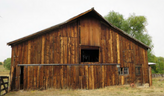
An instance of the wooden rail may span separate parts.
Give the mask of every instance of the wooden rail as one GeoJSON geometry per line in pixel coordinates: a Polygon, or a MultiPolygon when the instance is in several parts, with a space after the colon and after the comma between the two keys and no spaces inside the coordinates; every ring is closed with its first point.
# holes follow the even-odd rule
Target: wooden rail
{"type": "Polygon", "coordinates": [[[90,65],[88,66],[97,65],[119,65],[121,64],[113,63],[101,63],[103,64],[99,63],[101,64],[18,64],[18,66],[64,66],[62,65],[71,66],[81,66],[90,65]]]}
{"type": "Polygon", "coordinates": [[[9,78],[8,76],[0,76],[0,96],[4,96],[7,92],[8,94],[8,90],[9,78]],[[5,80],[3,79],[7,79],[7,81],[5,80]],[[2,88],[2,86],[3,86],[3,87],[2,88]],[[6,92],[3,92],[4,91],[6,92]]]}

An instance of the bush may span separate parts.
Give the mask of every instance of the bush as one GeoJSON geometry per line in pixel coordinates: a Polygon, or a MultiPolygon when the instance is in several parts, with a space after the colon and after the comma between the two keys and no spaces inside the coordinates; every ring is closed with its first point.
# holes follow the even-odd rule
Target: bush
{"type": "Polygon", "coordinates": [[[4,60],[4,65],[5,69],[10,70],[11,64],[11,58],[8,58],[4,60]]]}
{"type": "Polygon", "coordinates": [[[2,62],[0,62],[0,65],[2,65],[2,62]]]}

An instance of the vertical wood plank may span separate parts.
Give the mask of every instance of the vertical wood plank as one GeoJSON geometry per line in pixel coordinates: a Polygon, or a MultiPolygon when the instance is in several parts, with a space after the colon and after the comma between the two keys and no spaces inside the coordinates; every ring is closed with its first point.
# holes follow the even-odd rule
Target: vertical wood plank
{"type": "MultiPolygon", "coordinates": [[[[45,50],[45,36],[44,34],[41,38],[41,64],[44,64],[45,60],[45,58],[44,54],[45,52],[44,53],[45,50]]],[[[39,83],[40,89],[43,89],[44,87],[44,67],[42,66],[39,67],[40,69],[39,73],[40,71],[40,82],[39,80],[40,85],[39,83]]]]}
{"type": "MultiPolygon", "coordinates": [[[[104,67],[106,66],[103,66],[101,67],[102,71],[102,79],[101,80],[102,84],[102,88],[106,87],[105,86],[105,82],[104,82],[106,78],[105,77],[105,72],[104,67]]],[[[100,74],[99,73],[99,75],[100,75],[100,74]]],[[[99,80],[99,82],[100,82],[100,81],[99,80]]]]}
{"type": "Polygon", "coordinates": [[[88,68],[89,68],[86,64],[85,66],[85,73],[84,73],[86,80],[85,78],[86,82],[86,89],[89,89],[89,76],[88,78],[89,74],[88,68]]]}
{"type": "MultiPolygon", "coordinates": [[[[38,39],[37,37],[34,41],[33,45],[34,45],[33,49],[34,47],[34,52],[33,59],[34,57],[33,63],[36,64],[37,64],[37,51],[38,53],[37,49],[38,51],[37,43],[38,39]]],[[[33,84],[34,87],[32,88],[36,89],[37,87],[37,66],[33,66],[34,68],[34,75],[33,80],[34,80],[33,82],[34,86],[33,84]]]]}
{"type": "Polygon", "coordinates": [[[92,89],[92,73],[91,66],[88,66],[88,80],[89,78],[88,83],[88,89],[92,89]]]}
{"type": "Polygon", "coordinates": [[[111,49],[110,47],[111,57],[111,62],[114,63],[113,50],[113,34],[112,36],[113,33],[111,29],[110,32],[111,35],[110,36],[110,41],[111,49]]]}
{"type": "Polygon", "coordinates": [[[71,69],[69,65],[67,67],[67,88],[70,88],[71,86],[71,70],[69,69],[71,69]]]}
{"type": "Polygon", "coordinates": [[[79,66],[79,88],[82,89],[83,87],[83,80],[82,82],[83,74],[83,67],[81,66],[79,66]]]}
{"type": "MultiPolygon", "coordinates": [[[[63,59],[64,55],[64,39],[65,38],[61,37],[61,48],[60,46],[61,50],[61,54],[60,57],[61,55],[60,61],[61,59],[60,63],[63,64],[64,62],[64,57],[63,59]]],[[[61,84],[61,88],[63,88],[63,66],[60,66],[60,76],[61,84]]]]}
{"type": "Polygon", "coordinates": [[[152,86],[152,78],[151,67],[149,67],[149,86],[152,86]]]}
{"type": "Polygon", "coordinates": [[[106,47],[105,40],[101,40],[102,46],[102,57],[103,63],[106,63],[106,56],[105,53],[106,55],[106,50],[105,45],[106,47]]]}
{"type": "MultiPolygon", "coordinates": [[[[53,42],[54,48],[54,63],[57,64],[58,63],[57,58],[57,53],[58,55],[57,50],[57,39],[58,38],[54,37],[54,42],[53,40],[54,44],[53,42]]],[[[53,85],[55,89],[57,85],[56,79],[57,81],[57,67],[55,66],[53,66],[53,75],[54,73],[53,78],[53,85]]],[[[55,34],[58,32],[55,32],[54,35],[55,37],[55,34]]]]}
{"type": "Polygon", "coordinates": [[[120,44],[119,40],[120,42],[118,33],[116,34],[117,44],[117,63],[120,64],[120,46],[119,48],[120,44]]]}
{"type": "MultiPolygon", "coordinates": [[[[31,60],[31,41],[28,41],[28,61],[27,61],[29,65],[31,63],[30,58],[31,60]]],[[[30,71],[29,73],[30,70],[28,66],[27,70],[28,74],[27,72],[28,77],[27,88],[28,89],[30,88],[30,84],[29,86],[30,83],[30,79],[29,77],[30,75],[30,71]]]]}
{"type": "Polygon", "coordinates": [[[15,84],[16,90],[19,90],[19,82],[20,74],[20,70],[18,66],[18,65],[20,61],[19,59],[20,59],[19,55],[20,57],[20,50],[21,46],[19,45],[17,45],[17,51],[16,55],[17,53],[16,57],[17,56],[15,65],[16,67],[16,78],[15,82],[16,80],[15,84]]]}
{"type": "MultiPolygon", "coordinates": [[[[63,58],[64,56],[64,62],[63,60],[64,64],[67,64],[67,59],[68,55],[67,52],[68,54],[67,49],[67,37],[64,37],[63,39],[64,43],[63,41],[63,46],[64,48],[63,49],[64,53],[63,51],[64,55],[63,58]]],[[[67,70],[67,66],[63,66],[63,87],[66,88],[67,86],[67,73],[66,75],[67,70]]]]}

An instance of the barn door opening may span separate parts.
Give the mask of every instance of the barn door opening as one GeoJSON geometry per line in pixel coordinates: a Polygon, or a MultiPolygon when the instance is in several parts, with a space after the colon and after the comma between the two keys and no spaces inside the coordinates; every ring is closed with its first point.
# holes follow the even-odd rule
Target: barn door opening
{"type": "Polygon", "coordinates": [[[22,65],[20,68],[20,89],[23,89],[23,84],[24,72],[24,67],[22,65]]]}
{"type": "Polygon", "coordinates": [[[142,81],[143,83],[142,78],[142,65],[138,65],[140,64],[136,65],[135,66],[135,71],[136,83],[138,85],[142,85],[142,81]]]}

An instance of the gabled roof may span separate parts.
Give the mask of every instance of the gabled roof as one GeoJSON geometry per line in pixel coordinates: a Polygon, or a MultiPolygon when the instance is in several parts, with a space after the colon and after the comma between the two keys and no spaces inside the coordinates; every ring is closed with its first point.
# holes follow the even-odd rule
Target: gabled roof
{"type": "Polygon", "coordinates": [[[8,45],[12,45],[17,44],[30,39],[32,38],[36,38],[35,37],[43,34],[50,31],[58,28],[63,25],[68,23],[81,17],[88,14],[92,14],[92,16],[94,16],[98,18],[106,23],[110,26],[118,30],[123,34],[129,38],[135,41],[145,47],[149,49],[150,49],[150,47],[144,44],[138,40],[132,37],[122,30],[113,25],[103,18],[98,12],[94,10],[94,8],[91,9],[86,11],[72,18],[71,18],[64,22],[53,26],[40,31],[30,35],[24,37],[10,42],[6,44],[8,45]]]}

